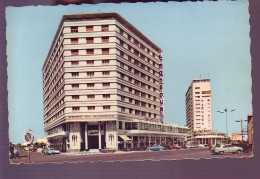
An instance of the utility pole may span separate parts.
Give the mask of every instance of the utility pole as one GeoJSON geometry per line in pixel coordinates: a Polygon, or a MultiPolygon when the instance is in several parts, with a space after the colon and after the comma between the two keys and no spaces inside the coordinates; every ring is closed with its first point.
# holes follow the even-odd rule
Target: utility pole
{"type": "Polygon", "coordinates": [[[235,122],[240,122],[241,124],[241,132],[242,142],[243,144],[243,134],[244,136],[243,131],[243,122],[246,122],[248,120],[244,120],[240,119],[242,120],[235,120],[235,122]]]}
{"type": "MultiPolygon", "coordinates": [[[[225,112],[226,114],[226,132],[227,138],[229,138],[228,135],[228,128],[227,117],[227,113],[228,111],[225,107],[224,111],[218,111],[216,112],[223,113],[225,112]]],[[[235,109],[233,109],[229,112],[231,112],[235,111],[235,109]]]]}

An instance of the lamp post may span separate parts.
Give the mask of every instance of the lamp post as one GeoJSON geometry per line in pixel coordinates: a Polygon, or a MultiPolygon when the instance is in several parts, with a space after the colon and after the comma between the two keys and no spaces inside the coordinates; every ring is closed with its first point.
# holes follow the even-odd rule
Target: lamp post
{"type": "MultiPolygon", "coordinates": [[[[228,138],[228,129],[227,118],[227,114],[228,110],[226,109],[223,110],[225,111],[218,111],[216,112],[223,113],[225,112],[226,114],[226,134],[228,138]]],[[[235,109],[233,109],[229,112],[231,112],[235,111],[235,109]]]]}
{"type": "Polygon", "coordinates": [[[240,122],[241,124],[241,130],[242,142],[243,144],[243,134],[244,136],[243,131],[243,127],[242,122],[246,122],[248,120],[244,120],[240,119],[242,120],[235,120],[235,122],[240,122]]]}

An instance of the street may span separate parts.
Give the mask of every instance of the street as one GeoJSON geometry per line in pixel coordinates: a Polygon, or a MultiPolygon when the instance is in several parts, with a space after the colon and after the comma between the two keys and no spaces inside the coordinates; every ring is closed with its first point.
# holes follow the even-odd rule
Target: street
{"type": "MultiPolygon", "coordinates": [[[[45,155],[42,153],[34,152],[30,152],[30,163],[44,163],[49,162],[53,163],[74,162],[96,162],[100,161],[104,162],[119,161],[138,161],[151,160],[155,161],[162,160],[172,160],[193,159],[197,159],[204,158],[208,159],[215,158],[233,158],[252,157],[252,153],[232,154],[225,154],[219,155],[211,154],[208,150],[208,148],[196,148],[194,149],[183,149],[177,150],[155,151],[140,151],[122,152],[108,153],[110,154],[98,153],[81,152],[75,153],[64,153],[53,155],[45,155]]],[[[24,163],[28,164],[28,152],[24,151],[19,151],[20,158],[10,159],[11,163],[14,164],[24,163]]]]}

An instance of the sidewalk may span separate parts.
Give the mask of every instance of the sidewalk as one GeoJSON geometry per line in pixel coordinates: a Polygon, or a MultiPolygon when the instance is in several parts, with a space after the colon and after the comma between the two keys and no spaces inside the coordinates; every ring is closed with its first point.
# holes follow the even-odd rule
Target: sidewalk
{"type": "Polygon", "coordinates": [[[116,151],[113,153],[103,153],[97,150],[93,151],[87,151],[75,152],[61,153],[61,155],[89,155],[104,154],[117,154],[128,153],[132,153],[136,152],[140,153],[138,152],[143,152],[146,150],[138,151],[116,151]]]}

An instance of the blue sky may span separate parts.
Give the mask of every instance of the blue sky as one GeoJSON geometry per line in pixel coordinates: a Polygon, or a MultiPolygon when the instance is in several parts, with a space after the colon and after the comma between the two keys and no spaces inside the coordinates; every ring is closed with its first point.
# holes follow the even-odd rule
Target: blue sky
{"type": "Polygon", "coordinates": [[[242,0],[238,1],[204,2],[193,2],[141,3],[103,4],[93,5],[45,6],[10,7],[6,8],[7,34],[8,78],[9,137],[11,142],[23,142],[23,134],[28,129],[33,130],[35,137],[45,136],[43,129],[43,102],[41,69],[62,16],[66,14],[102,12],[117,12],[163,50],[164,76],[165,122],[185,125],[185,94],[192,80],[202,78],[210,78],[212,90],[212,105],[213,129],[219,132],[225,132],[225,114],[217,113],[218,110],[235,109],[233,113],[228,113],[228,126],[229,134],[240,131],[240,123],[235,123],[235,120],[246,119],[247,115],[252,113],[250,41],[249,33],[250,29],[249,23],[248,2],[242,0]]]}

